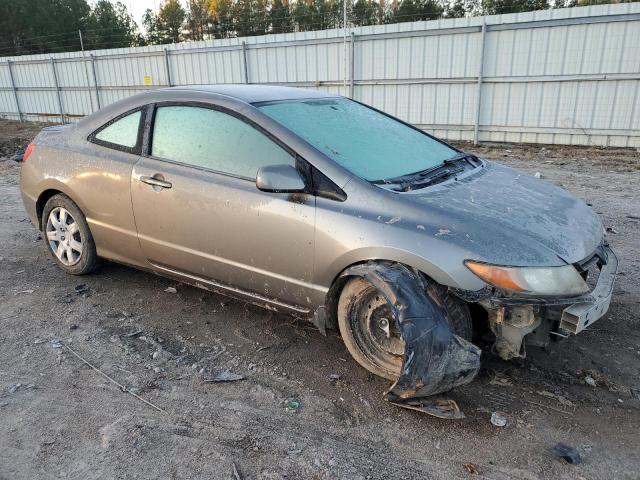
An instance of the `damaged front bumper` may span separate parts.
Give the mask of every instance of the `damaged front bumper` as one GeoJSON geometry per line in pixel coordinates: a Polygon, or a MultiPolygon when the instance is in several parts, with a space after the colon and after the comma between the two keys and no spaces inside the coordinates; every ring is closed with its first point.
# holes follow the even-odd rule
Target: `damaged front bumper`
{"type": "Polygon", "coordinates": [[[487,312],[490,327],[496,337],[494,351],[504,359],[525,357],[525,344],[545,347],[552,335],[566,337],[570,334],[577,334],[605,315],[610,305],[619,260],[609,246],[603,246],[597,254],[590,259],[590,265],[585,266],[584,273],[597,268],[599,272],[596,285],[590,293],[576,297],[514,297],[495,294],[476,299],[477,303],[483,306],[487,312]]]}
{"type": "Polygon", "coordinates": [[[605,250],[606,259],[606,263],[601,269],[597,284],[589,296],[590,297],[573,304],[563,310],[560,322],[559,328],[568,333],[576,334],[580,332],[600,318],[608,311],[611,299],[618,267],[618,258],[608,246],[605,250]]]}

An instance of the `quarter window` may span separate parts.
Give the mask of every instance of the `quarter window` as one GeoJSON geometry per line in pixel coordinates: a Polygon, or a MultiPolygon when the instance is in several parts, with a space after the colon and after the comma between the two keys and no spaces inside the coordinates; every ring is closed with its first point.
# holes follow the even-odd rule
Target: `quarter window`
{"type": "Polygon", "coordinates": [[[231,115],[210,108],[187,106],[166,106],[158,108],[155,115],[151,153],[154,157],[175,161],[238,176],[255,179],[258,167],[279,164],[295,165],[294,158],[276,143],[247,123],[231,115]]]}
{"type": "Polygon", "coordinates": [[[141,111],[136,111],[117,120],[95,134],[94,138],[100,142],[130,149],[134,148],[138,143],[139,126],[141,115],[141,111]]]}

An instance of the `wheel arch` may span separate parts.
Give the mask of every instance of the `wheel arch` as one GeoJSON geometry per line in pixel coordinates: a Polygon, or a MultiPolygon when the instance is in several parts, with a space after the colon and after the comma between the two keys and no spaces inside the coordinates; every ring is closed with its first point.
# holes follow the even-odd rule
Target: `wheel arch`
{"type": "Polygon", "coordinates": [[[396,260],[387,258],[368,258],[351,263],[340,270],[334,277],[325,298],[326,328],[338,329],[337,313],[338,303],[342,291],[347,282],[351,279],[360,276],[355,274],[348,274],[349,270],[357,266],[372,263],[383,264],[381,263],[401,264],[409,268],[414,268],[421,274],[427,278],[440,283],[440,282],[427,272],[422,269],[410,264],[396,260]]]}
{"type": "Polygon", "coordinates": [[[49,188],[40,193],[36,201],[36,210],[38,225],[39,230],[43,231],[42,216],[44,207],[49,199],[58,194],[64,194],[64,192],[53,188],[49,188]]]}
{"type": "Polygon", "coordinates": [[[62,194],[68,197],[72,202],[76,204],[83,214],[86,216],[86,212],[82,206],[77,200],[73,194],[64,184],[55,182],[57,183],[51,183],[45,186],[37,197],[35,205],[39,230],[43,230],[44,226],[42,223],[42,215],[46,204],[49,199],[58,194],[62,194]]]}

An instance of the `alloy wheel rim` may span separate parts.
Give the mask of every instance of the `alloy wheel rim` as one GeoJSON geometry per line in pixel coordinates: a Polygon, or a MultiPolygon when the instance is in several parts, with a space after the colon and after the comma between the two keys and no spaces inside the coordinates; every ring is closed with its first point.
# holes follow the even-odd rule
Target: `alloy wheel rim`
{"type": "Polygon", "coordinates": [[[77,222],[68,210],[63,207],[56,207],[49,213],[45,232],[49,246],[56,257],[64,266],[73,266],[79,262],[83,251],[83,241],[77,222]]]}

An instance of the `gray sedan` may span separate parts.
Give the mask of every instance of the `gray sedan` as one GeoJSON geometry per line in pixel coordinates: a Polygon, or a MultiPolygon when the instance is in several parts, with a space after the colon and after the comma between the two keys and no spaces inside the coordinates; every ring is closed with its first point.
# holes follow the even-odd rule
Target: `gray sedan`
{"type": "Polygon", "coordinates": [[[479,369],[480,347],[491,348],[505,359],[524,356],[526,345],[545,345],[551,336],[574,335],[607,313],[618,260],[604,240],[602,224],[590,207],[566,192],[541,180],[461,151],[385,113],[343,97],[301,89],[253,86],[191,86],[158,90],[121,100],[71,125],[44,128],[25,152],[21,183],[24,204],[34,224],[43,231],[53,259],[67,274],[91,273],[102,258],[152,271],[187,283],[311,320],[319,329],[338,328],[350,353],[366,370],[395,381],[386,395],[389,400],[406,404],[471,381],[479,369]]]}

